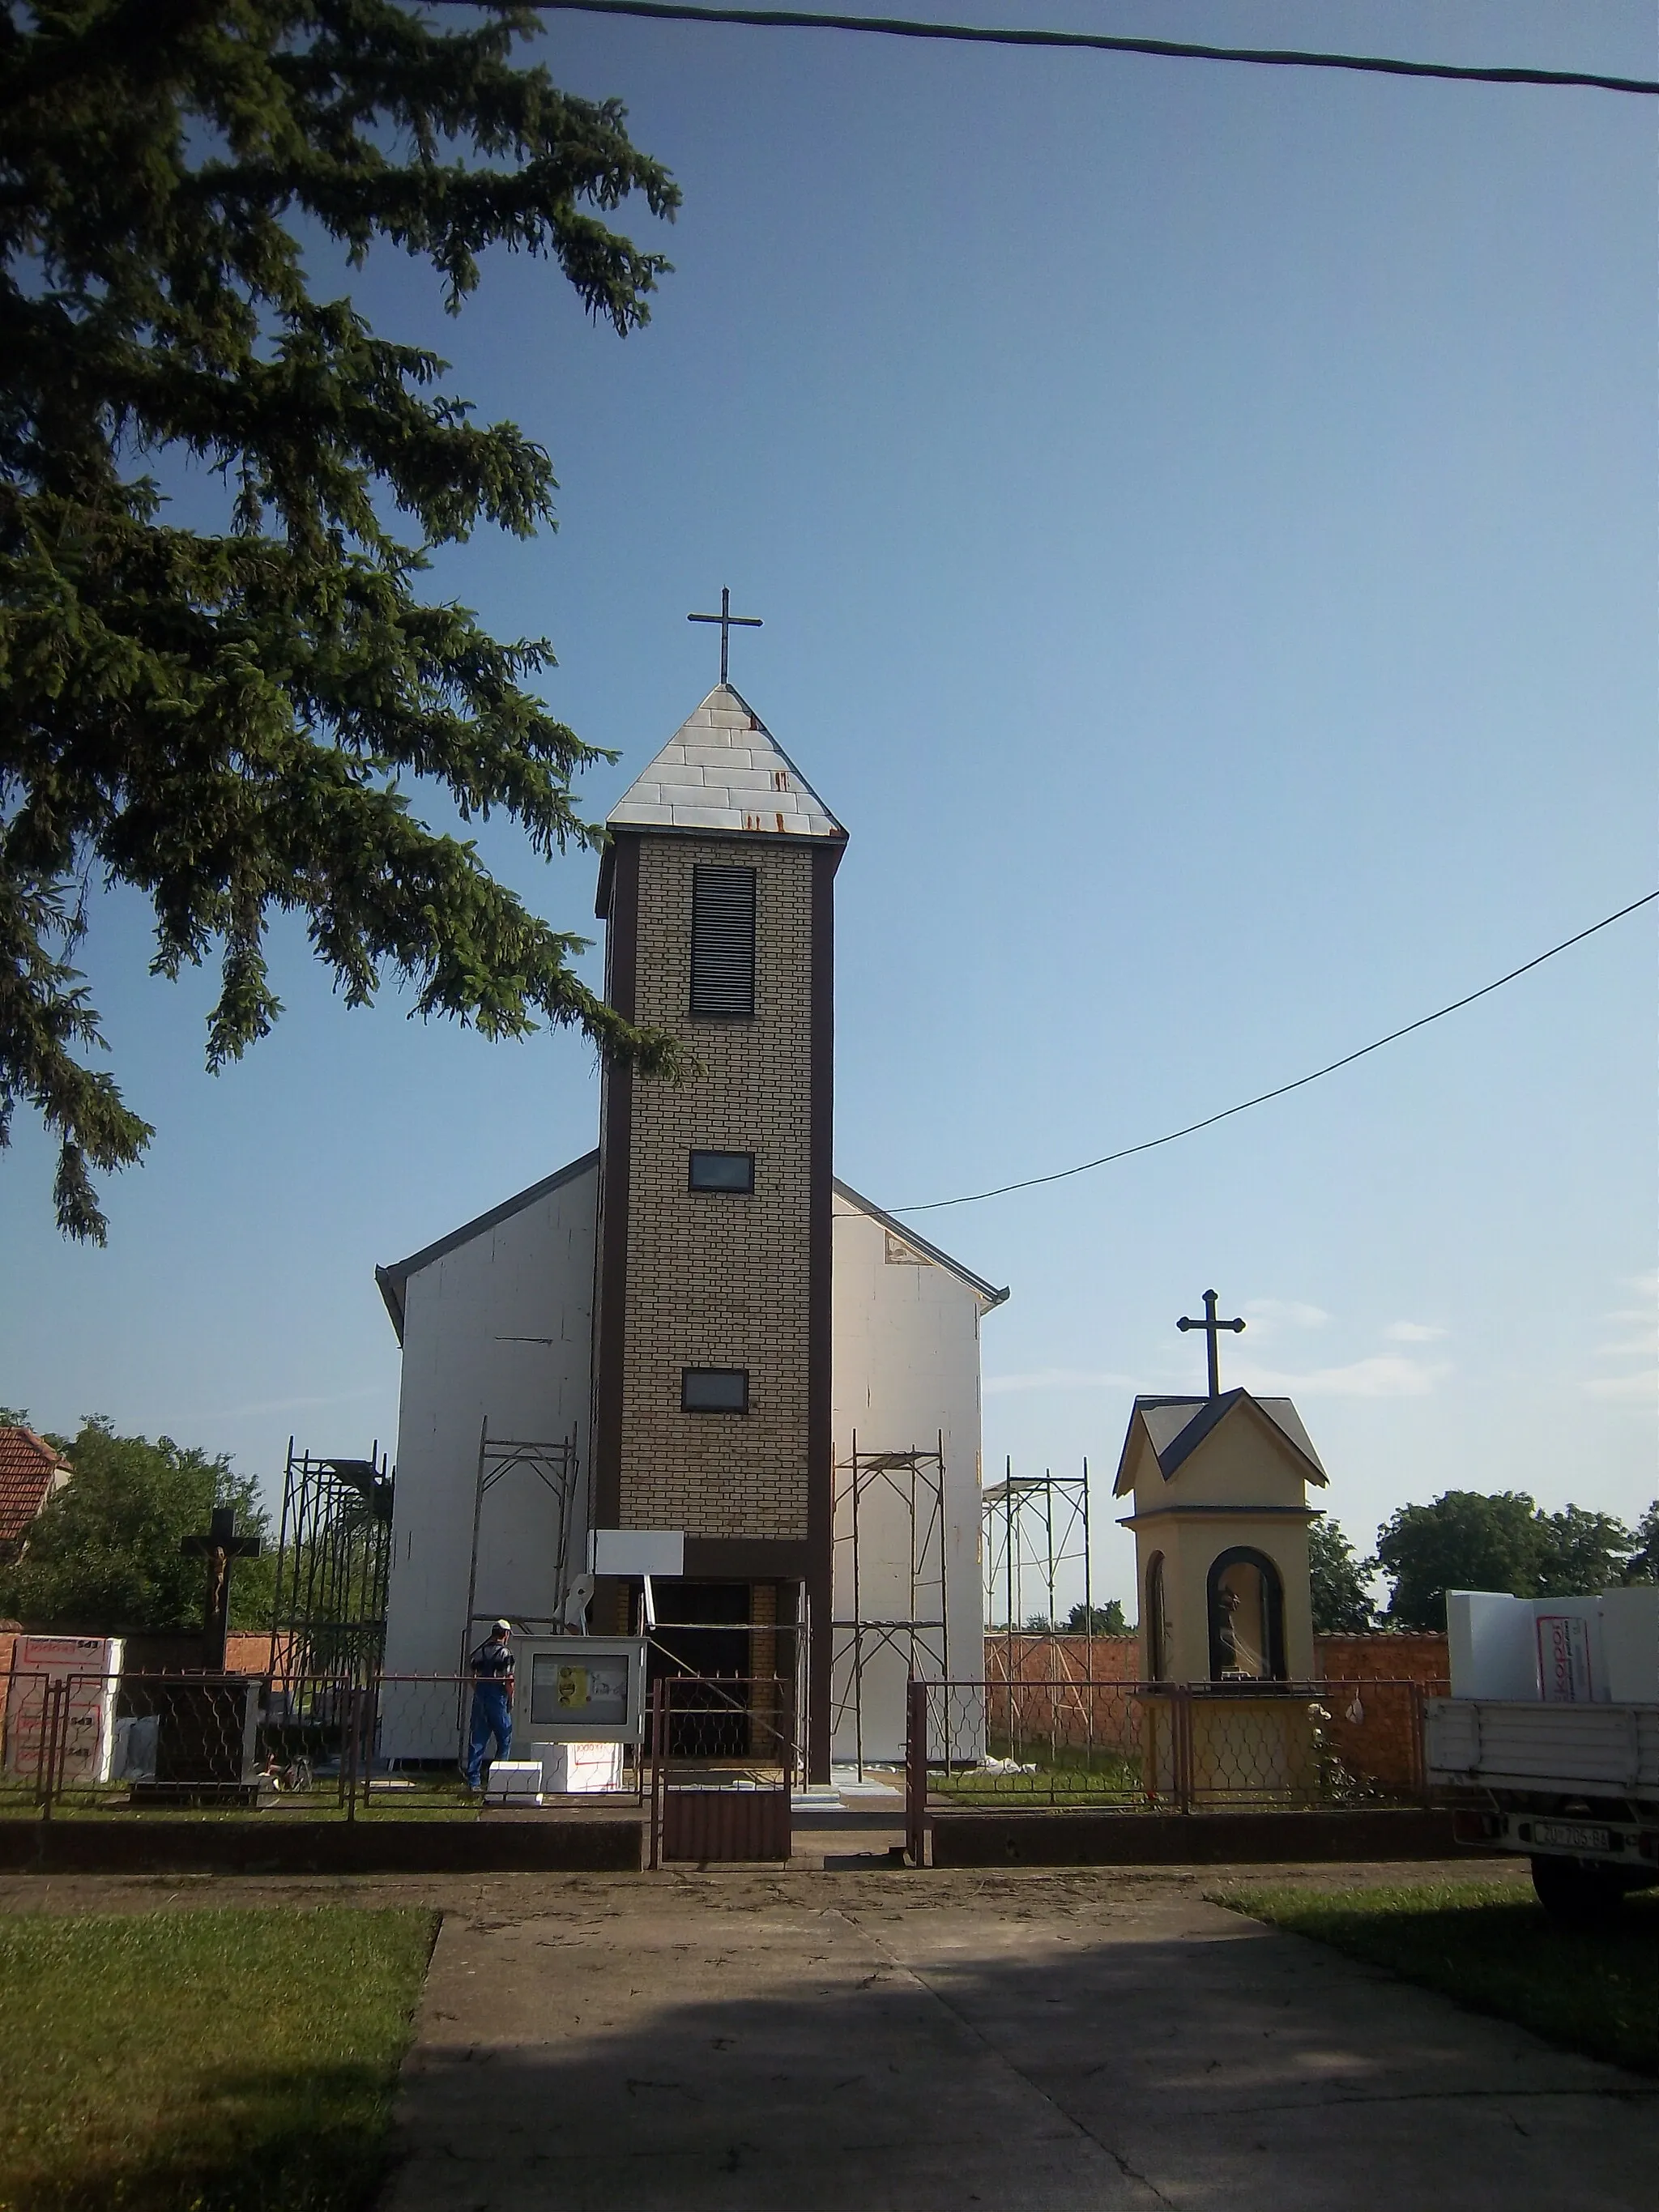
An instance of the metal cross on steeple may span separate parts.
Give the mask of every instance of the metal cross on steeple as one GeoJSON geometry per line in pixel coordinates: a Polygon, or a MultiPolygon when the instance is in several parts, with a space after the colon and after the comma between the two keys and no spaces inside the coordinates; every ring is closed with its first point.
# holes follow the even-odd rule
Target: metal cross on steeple
{"type": "Polygon", "coordinates": [[[1221,1320],[1217,1317],[1218,1293],[1212,1288],[1203,1294],[1205,1317],[1202,1321],[1182,1317],[1176,1324],[1182,1333],[1198,1328],[1206,1334],[1208,1361],[1208,1395],[1213,1400],[1220,1395],[1218,1359],[1218,1332],[1243,1333],[1246,1325],[1243,1319],[1221,1320]]]}
{"type": "Polygon", "coordinates": [[[689,613],[687,620],[696,623],[719,623],[720,629],[720,680],[723,685],[728,681],[728,648],[730,628],[735,626],[763,627],[763,618],[731,616],[729,609],[730,591],[723,586],[721,597],[721,609],[720,614],[689,613]]]}

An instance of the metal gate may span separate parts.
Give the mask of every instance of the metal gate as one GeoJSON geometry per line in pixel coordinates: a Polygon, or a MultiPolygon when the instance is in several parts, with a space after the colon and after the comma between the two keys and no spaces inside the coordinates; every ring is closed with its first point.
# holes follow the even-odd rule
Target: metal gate
{"type": "Polygon", "coordinates": [[[791,1809],[800,1737],[796,1711],[796,1684],[780,1676],[721,1677],[682,1674],[660,1677],[653,1686],[650,1744],[651,1780],[650,1867],[685,1862],[787,1861],[792,1850],[791,1809]]]}

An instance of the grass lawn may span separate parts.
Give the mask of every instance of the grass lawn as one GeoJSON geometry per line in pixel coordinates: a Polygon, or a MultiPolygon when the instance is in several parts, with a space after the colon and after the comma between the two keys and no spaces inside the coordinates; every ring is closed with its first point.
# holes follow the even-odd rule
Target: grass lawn
{"type": "Polygon", "coordinates": [[[1659,2073],[1659,1892],[1626,1898],[1620,1912],[1604,1926],[1569,1929],[1551,1923],[1529,1893],[1510,1883],[1472,1880],[1334,1893],[1242,1884],[1212,1893],[1215,1901],[1287,1930],[1310,1937],[1451,1997],[1467,2007],[1516,2022],[1553,2043],[1646,2073],[1659,2073]]]}
{"type": "Polygon", "coordinates": [[[427,1910],[185,1910],[126,1916],[0,1917],[0,2212],[361,2212],[380,2177],[395,2082],[438,1922],[427,1910]]]}
{"type": "Polygon", "coordinates": [[[979,1769],[931,1770],[929,1790],[965,1804],[995,1807],[1037,1802],[1043,1804],[1139,1803],[1143,1800],[1139,1761],[1133,1754],[1049,1745],[1045,1738],[1012,1746],[993,1738],[990,1748],[994,1756],[1012,1758],[1035,1770],[1029,1773],[995,1773],[979,1769]]]}

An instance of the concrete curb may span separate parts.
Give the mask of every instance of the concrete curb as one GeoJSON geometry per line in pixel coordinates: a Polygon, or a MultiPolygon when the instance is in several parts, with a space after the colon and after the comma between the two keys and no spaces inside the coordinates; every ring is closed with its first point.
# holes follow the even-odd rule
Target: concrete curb
{"type": "Polygon", "coordinates": [[[643,1824],[637,1817],[573,1820],[289,1822],[188,1820],[0,1822],[0,1872],[57,1874],[241,1874],[256,1875],[595,1871],[639,1872],[642,1863],[643,1824]]]}
{"type": "Polygon", "coordinates": [[[1057,1810],[1013,1813],[976,1810],[929,1810],[933,1865],[957,1867],[1274,1863],[1333,1861],[1449,1860],[1464,1856],[1467,1849],[1454,1841],[1451,1812],[1437,1809],[1266,1811],[1170,1814],[1057,1810]]]}

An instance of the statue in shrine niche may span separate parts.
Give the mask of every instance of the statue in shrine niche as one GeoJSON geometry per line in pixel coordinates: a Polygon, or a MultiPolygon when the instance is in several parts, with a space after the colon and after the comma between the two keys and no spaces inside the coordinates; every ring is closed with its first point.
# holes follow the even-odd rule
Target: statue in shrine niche
{"type": "Polygon", "coordinates": [[[1250,1671],[1241,1663],[1237,1615],[1240,1601],[1239,1594],[1229,1586],[1218,1590],[1217,1601],[1218,1614],[1216,1640],[1224,1662],[1219,1671],[1220,1679],[1237,1679],[1250,1671]]]}
{"type": "Polygon", "coordinates": [[[1218,1680],[1261,1680],[1268,1671],[1265,1662],[1262,1579],[1259,1571],[1243,1562],[1230,1566],[1218,1585],[1215,1599],[1216,1612],[1215,1644],[1220,1662],[1218,1680]]]}

